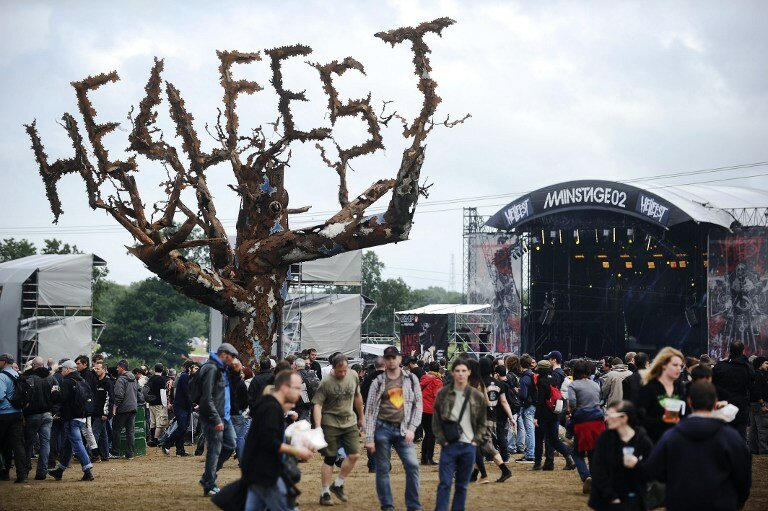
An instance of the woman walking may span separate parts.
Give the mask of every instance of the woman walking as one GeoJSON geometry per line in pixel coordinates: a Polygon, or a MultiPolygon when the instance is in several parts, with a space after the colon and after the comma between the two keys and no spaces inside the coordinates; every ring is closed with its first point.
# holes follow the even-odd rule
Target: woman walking
{"type": "Polygon", "coordinates": [[[598,438],[591,465],[593,483],[588,505],[598,511],[619,509],[629,511],[642,511],[646,510],[645,497],[646,476],[637,464],[648,457],[653,447],[652,442],[643,429],[638,427],[636,407],[630,401],[623,401],[608,408],[606,415],[607,430],[598,438]]]}
{"type": "Polygon", "coordinates": [[[648,435],[654,443],[658,442],[663,433],[677,423],[684,411],[684,385],[679,378],[684,364],[684,357],[680,351],[671,347],[665,347],[657,355],[643,378],[643,385],[640,389],[638,404],[644,414],[643,425],[648,435]],[[671,409],[665,415],[665,406],[671,409]]]}

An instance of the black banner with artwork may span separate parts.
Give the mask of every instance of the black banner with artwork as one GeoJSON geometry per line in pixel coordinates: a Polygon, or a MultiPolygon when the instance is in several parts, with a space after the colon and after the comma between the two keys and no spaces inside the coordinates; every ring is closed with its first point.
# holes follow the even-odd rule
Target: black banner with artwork
{"type": "Polygon", "coordinates": [[[731,342],[738,340],[744,343],[747,355],[768,355],[768,229],[759,227],[751,227],[732,233],[710,234],[708,261],[708,303],[709,349],[710,355],[718,359],[728,356],[728,348],[731,342]]]}
{"type": "Polygon", "coordinates": [[[436,351],[447,351],[449,340],[448,332],[450,315],[418,314],[403,314],[398,317],[401,324],[401,351],[404,356],[409,356],[414,353],[418,354],[434,347],[436,351]]]}

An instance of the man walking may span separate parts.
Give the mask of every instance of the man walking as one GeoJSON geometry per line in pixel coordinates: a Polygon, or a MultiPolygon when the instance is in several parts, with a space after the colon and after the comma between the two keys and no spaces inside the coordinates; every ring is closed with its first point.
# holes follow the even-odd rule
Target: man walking
{"type": "Polygon", "coordinates": [[[348,500],[344,490],[344,481],[354,467],[359,457],[359,435],[363,428],[363,405],[358,375],[349,370],[348,361],[345,355],[338,355],[333,358],[331,373],[322,380],[313,398],[313,417],[315,427],[321,427],[328,446],[320,451],[324,458],[321,468],[321,491],[320,504],[326,506],[334,505],[330,495],[331,491],[342,503],[348,500]],[[348,454],[341,465],[339,475],[332,485],[333,469],[340,446],[348,454]]]}
{"type": "Polygon", "coordinates": [[[120,434],[124,428],[126,432],[126,443],[125,458],[131,460],[134,456],[134,433],[135,419],[137,411],[137,391],[138,387],[136,379],[133,373],[128,370],[128,363],[125,359],[118,361],[117,368],[118,378],[114,386],[114,395],[112,429],[113,437],[113,448],[114,454],[118,454],[120,443],[120,434]]]}
{"type": "Polygon", "coordinates": [[[83,473],[81,481],[93,481],[92,466],[89,455],[83,443],[86,427],[86,417],[90,416],[93,410],[87,410],[87,404],[89,400],[92,408],[94,396],[90,391],[90,386],[78,373],[76,364],[71,361],[67,361],[62,364],[62,371],[63,379],[61,385],[52,388],[52,398],[61,402],[61,418],[65,437],[65,441],[57,468],[49,471],[49,475],[58,480],[62,479],[63,473],[68,466],[74,453],[81,465],[83,473]]]}
{"type": "Polygon", "coordinates": [[[201,428],[204,435],[207,448],[204,471],[200,481],[205,496],[217,494],[219,489],[216,483],[218,471],[236,448],[236,435],[231,420],[231,401],[232,397],[227,370],[238,355],[237,350],[230,343],[222,343],[216,353],[211,352],[207,363],[203,365],[196,377],[199,381],[200,394],[199,399],[199,408],[201,428]]]}
{"type": "Polygon", "coordinates": [[[459,358],[453,363],[451,382],[446,384],[437,394],[433,409],[432,428],[436,441],[442,446],[439,463],[439,485],[437,490],[435,511],[448,511],[451,487],[455,477],[455,489],[451,510],[460,511],[465,509],[467,491],[476,454],[476,446],[483,442],[486,425],[486,413],[485,398],[481,392],[468,384],[470,369],[466,359],[459,358]]]}
{"type": "Polygon", "coordinates": [[[423,409],[421,389],[418,378],[410,372],[403,371],[400,366],[402,358],[397,347],[389,346],[384,350],[385,372],[372,382],[365,410],[365,448],[376,455],[376,489],[382,511],[395,511],[390,483],[391,449],[395,449],[403,464],[406,474],[405,500],[408,510],[418,510],[422,509],[419,499],[419,466],[414,445],[415,432],[421,422],[423,409]]]}
{"type": "Polygon", "coordinates": [[[10,461],[13,456],[16,467],[16,483],[23,483],[27,481],[27,475],[23,442],[23,426],[22,407],[17,401],[20,396],[16,395],[15,383],[20,377],[19,373],[13,369],[14,357],[9,354],[2,354],[0,358],[0,444],[5,466],[4,470],[0,474],[0,480],[9,480],[10,461]]]}
{"type": "Polygon", "coordinates": [[[535,433],[534,418],[536,410],[536,404],[537,398],[532,369],[533,361],[531,355],[525,354],[520,357],[521,367],[523,371],[520,377],[520,389],[518,393],[522,403],[522,407],[518,419],[517,452],[524,452],[524,456],[515,462],[534,464],[535,444],[535,433]]]}
{"type": "Polygon", "coordinates": [[[273,392],[265,396],[257,402],[254,410],[257,414],[258,419],[248,433],[241,462],[242,481],[248,485],[248,493],[245,506],[246,511],[269,509],[273,511],[288,511],[295,508],[288,501],[286,482],[280,477],[283,455],[292,455],[305,461],[311,458],[312,452],[304,447],[294,447],[284,442],[285,426],[284,413],[298,401],[301,390],[301,377],[292,370],[284,370],[276,375],[273,392]]]}
{"type": "Polygon", "coordinates": [[[657,480],[666,483],[666,507],[668,511],[703,509],[732,510],[742,509],[750,493],[751,481],[751,463],[750,454],[743,439],[735,429],[729,427],[721,420],[712,416],[718,396],[715,387],[709,382],[700,379],[691,385],[688,395],[688,402],[693,412],[684,420],[664,433],[647,460],[645,469],[657,480]]]}
{"type": "Polygon", "coordinates": [[[309,368],[310,369],[316,372],[318,379],[322,381],[322,372],[321,367],[317,359],[317,350],[313,348],[308,350],[309,368]]]}
{"type": "Polygon", "coordinates": [[[94,371],[97,377],[96,388],[94,413],[91,419],[93,432],[97,445],[97,449],[93,451],[93,457],[100,456],[102,462],[106,462],[110,460],[109,447],[109,438],[107,432],[107,425],[109,420],[112,416],[112,404],[114,401],[114,387],[110,379],[107,374],[107,367],[103,361],[98,361],[93,364],[94,371]]]}
{"type": "MultiPolygon", "coordinates": [[[[81,355],[75,358],[75,364],[78,372],[82,378],[91,388],[92,393],[95,397],[96,391],[96,385],[97,379],[96,375],[89,367],[90,361],[88,357],[84,355],[81,355]]],[[[86,447],[91,454],[97,447],[97,443],[93,433],[92,422],[92,417],[86,417],[85,435],[86,447]]]]}
{"type": "Polygon", "coordinates": [[[34,439],[38,437],[40,446],[35,479],[42,480],[46,478],[50,448],[50,439],[52,423],[52,401],[51,392],[52,386],[49,379],[50,373],[42,357],[35,357],[32,362],[32,366],[25,376],[32,390],[31,401],[23,411],[25,424],[24,429],[24,438],[26,449],[26,473],[30,472],[32,468],[31,460],[33,449],[34,439]]]}
{"type": "Polygon", "coordinates": [[[740,341],[732,341],[730,348],[730,357],[717,363],[714,367],[712,382],[715,386],[720,400],[724,400],[738,407],[739,411],[730,425],[737,430],[742,437],[746,440],[746,430],[749,420],[749,391],[752,385],[753,377],[753,369],[744,355],[744,344],[740,341]]]}
{"type": "Polygon", "coordinates": [[[768,360],[762,356],[758,356],[753,361],[753,367],[755,371],[754,380],[750,393],[750,426],[749,443],[751,454],[768,454],[768,360]]]}
{"type": "Polygon", "coordinates": [[[602,379],[602,385],[601,389],[602,399],[607,408],[622,401],[623,399],[623,389],[622,384],[624,379],[630,377],[633,373],[628,369],[627,365],[622,363],[621,359],[617,357],[611,361],[611,369],[602,379]]]}
{"type": "Polygon", "coordinates": [[[192,410],[192,406],[189,394],[189,388],[190,368],[195,365],[195,361],[189,359],[184,362],[182,371],[173,394],[172,406],[177,425],[176,430],[167,437],[162,447],[163,452],[166,456],[170,456],[170,450],[171,446],[175,446],[176,456],[184,457],[191,456],[185,451],[184,444],[185,435],[189,427],[192,410]]]}
{"type": "Polygon", "coordinates": [[[158,440],[168,426],[169,421],[167,408],[163,403],[163,394],[167,392],[167,380],[166,371],[163,364],[159,363],[154,366],[154,373],[149,379],[147,383],[147,391],[145,396],[150,412],[150,440],[147,445],[153,447],[158,446],[158,440]]]}

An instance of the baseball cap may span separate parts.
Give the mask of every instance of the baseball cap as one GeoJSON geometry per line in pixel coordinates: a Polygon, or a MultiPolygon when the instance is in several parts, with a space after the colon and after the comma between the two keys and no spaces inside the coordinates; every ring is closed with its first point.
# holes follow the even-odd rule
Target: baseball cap
{"type": "Polygon", "coordinates": [[[554,350],[556,351],[552,351],[546,355],[545,356],[544,358],[548,360],[551,359],[555,359],[559,365],[560,363],[561,365],[563,358],[561,352],[554,350]]]}
{"type": "Polygon", "coordinates": [[[387,358],[388,357],[395,357],[400,356],[400,353],[397,347],[393,346],[388,346],[384,351],[383,353],[383,357],[387,358]]]}
{"type": "Polygon", "coordinates": [[[11,354],[7,353],[3,354],[0,354],[0,361],[4,362],[8,364],[12,364],[15,362],[15,358],[11,354]]]}
{"type": "Polygon", "coordinates": [[[233,356],[238,356],[238,352],[234,346],[228,343],[223,343],[218,347],[217,352],[218,353],[222,352],[227,353],[233,356]]]}

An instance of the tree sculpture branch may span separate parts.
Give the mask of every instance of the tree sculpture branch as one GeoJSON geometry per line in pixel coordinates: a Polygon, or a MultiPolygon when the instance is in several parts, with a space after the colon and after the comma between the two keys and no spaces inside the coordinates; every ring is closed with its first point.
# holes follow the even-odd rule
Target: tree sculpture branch
{"type": "MultiPolygon", "coordinates": [[[[304,130],[297,127],[291,108],[293,101],[308,101],[304,92],[294,92],[284,83],[283,66],[288,59],[308,56],[312,50],[308,46],[294,45],[264,50],[272,73],[271,83],[278,96],[278,121],[271,123],[278,136],[271,144],[259,126],[242,136],[237,111],[238,96],[264,90],[260,83],[233,79],[233,66],[261,62],[261,52],[217,51],[224,103],[212,135],[219,145],[206,154],[194,126],[194,119],[176,86],[162,79],[164,61],[156,58],[137,112],[131,119],[128,151],[164,165],[168,179],[160,184],[166,198],[146,208],[133,175],[138,169],[134,155],[125,161],[113,160],[101,140],[119,125],[115,122],[96,123],[97,113],[88,96],[90,92],[120,79],[115,71],[72,83],[95,162],[90,159],[76,120],[67,112],[61,122],[72,143],[75,155],[49,163],[34,120],[26,128],[56,223],[63,211],[56,187],[63,176],[78,172],[84,181],[90,208],[105,210],[134,237],[136,244],[128,249],[152,271],[182,293],[227,315],[232,320],[227,338],[250,356],[269,349],[277,336],[280,316],[287,292],[286,279],[290,264],[408,239],[420,190],[419,179],[425,153],[424,141],[435,124],[432,119],[440,99],[430,74],[429,49],[423,38],[430,33],[439,34],[454,21],[444,17],[430,22],[375,34],[392,46],[409,40],[414,54],[413,61],[423,102],[419,115],[409,122],[396,113],[384,118],[371,108],[371,97],[342,101],[333,81],[351,69],[366,74],[363,65],[352,57],[322,65],[313,62],[328,99],[331,128],[320,127],[304,130]],[[307,211],[311,206],[289,208],[289,196],[283,184],[292,142],[316,142],[322,160],[339,175],[339,211],[323,223],[307,229],[289,230],[288,215],[307,211]],[[380,179],[350,200],[346,174],[351,160],[384,148],[380,127],[395,116],[404,123],[403,137],[413,140],[405,150],[395,179],[380,179]],[[226,162],[230,163],[236,184],[229,185],[241,198],[234,247],[219,218],[206,177],[207,168],[226,162]],[[348,148],[341,148],[332,137],[332,129],[340,117],[358,117],[367,124],[368,140],[348,148]],[[156,123],[163,93],[185,156],[165,141],[156,123]],[[201,245],[210,248],[211,269],[185,259],[180,250],[201,245]],[[391,198],[384,214],[366,215],[366,209],[390,192],[391,198]],[[191,187],[195,192],[195,205],[184,204],[180,192],[191,187]],[[338,154],[332,158],[320,143],[329,139],[338,154]],[[204,231],[203,239],[191,239],[192,230],[199,225],[204,231]],[[181,215],[180,227],[171,234],[164,235],[181,215]],[[112,184],[111,194],[102,190],[112,184]]],[[[450,127],[467,118],[439,123],[450,127]]]]}

